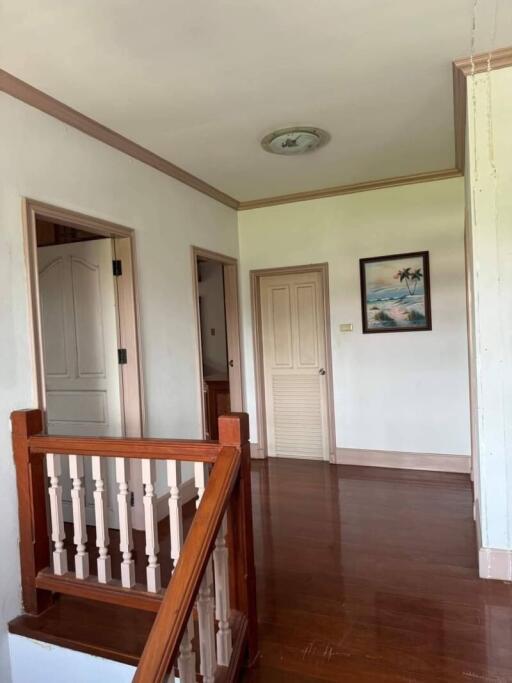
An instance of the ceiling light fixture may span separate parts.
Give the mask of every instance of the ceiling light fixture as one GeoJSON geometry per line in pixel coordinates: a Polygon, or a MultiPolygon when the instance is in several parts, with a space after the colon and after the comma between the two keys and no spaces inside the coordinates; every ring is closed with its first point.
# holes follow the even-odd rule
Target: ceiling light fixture
{"type": "Polygon", "coordinates": [[[275,154],[292,156],[311,152],[326,144],[330,139],[330,135],[324,130],[317,127],[300,126],[281,129],[273,132],[267,135],[262,139],[261,144],[265,151],[275,154]]]}

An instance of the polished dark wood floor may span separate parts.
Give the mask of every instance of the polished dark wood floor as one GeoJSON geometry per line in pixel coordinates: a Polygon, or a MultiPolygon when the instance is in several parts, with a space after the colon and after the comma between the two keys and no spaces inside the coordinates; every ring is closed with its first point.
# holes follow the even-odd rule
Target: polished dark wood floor
{"type": "MultiPolygon", "coordinates": [[[[325,681],[388,683],[462,682],[469,683],[512,683],[512,583],[478,580],[470,478],[462,475],[351,467],[296,460],[253,462],[253,497],[261,658],[255,668],[244,675],[244,683],[318,683],[325,681]]],[[[152,614],[62,596],[45,614],[37,618],[22,616],[10,623],[12,632],[136,664],[154,619],[152,614]]],[[[161,526],[161,561],[168,553],[167,523],[161,526]]],[[[136,541],[138,556],[144,561],[142,538],[136,541]]]]}
{"type": "Polygon", "coordinates": [[[469,476],[342,466],[294,460],[273,461],[253,464],[253,490],[261,660],[258,666],[244,676],[245,683],[311,683],[323,681],[364,682],[512,682],[512,584],[481,580],[477,577],[475,532],[472,516],[472,497],[469,476]]]}

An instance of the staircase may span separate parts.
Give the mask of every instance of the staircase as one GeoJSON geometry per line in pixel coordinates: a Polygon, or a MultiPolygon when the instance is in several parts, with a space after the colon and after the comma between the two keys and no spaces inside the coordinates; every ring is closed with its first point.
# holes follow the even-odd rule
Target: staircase
{"type": "Polygon", "coordinates": [[[70,671],[76,681],[117,681],[193,683],[199,675],[204,683],[237,681],[242,665],[257,658],[253,547],[249,468],[248,419],[244,413],[219,417],[219,442],[49,436],[42,433],[43,416],[39,410],[13,412],[11,417],[18,489],[23,603],[25,613],[10,623],[10,643],[14,683],[69,680],[70,671]],[[145,518],[145,532],[132,531],[128,460],[140,460],[145,518]],[[108,529],[106,510],[106,458],[115,459],[119,530],[108,529]],[[165,462],[169,492],[169,517],[158,523],[155,486],[157,460],[165,462]],[[197,497],[194,505],[182,506],[180,498],[181,462],[193,462],[197,497]],[[85,467],[90,465],[94,484],[95,526],[85,524],[85,467]],[[71,479],[72,523],[63,521],[63,459],[68,460],[71,479]]]}

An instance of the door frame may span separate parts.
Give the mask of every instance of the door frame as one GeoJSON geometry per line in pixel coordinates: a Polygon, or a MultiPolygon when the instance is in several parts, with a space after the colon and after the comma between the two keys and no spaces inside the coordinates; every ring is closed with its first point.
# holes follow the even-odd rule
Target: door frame
{"type": "Polygon", "coordinates": [[[329,454],[329,462],[335,463],[336,444],[332,371],[332,356],[330,314],[329,291],[329,270],[328,263],[313,264],[250,270],[252,320],[254,355],[255,385],[257,421],[257,444],[252,445],[252,458],[263,459],[268,458],[267,445],[267,435],[263,354],[262,325],[260,286],[261,279],[265,277],[315,272],[320,274],[323,293],[323,309],[326,371],[329,454]]]}
{"type": "MultiPolygon", "coordinates": [[[[43,353],[43,346],[37,253],[36,219],[43,219],[113,239],[114,257],[124,262],[122,276],[115,277],[115,291],[118,319],[118,340],[121,347],[127,349],[127,359],[133,358],[137,361],[120,366],[120,392],[123,435],[130,437],[142,437],[145,429],[145,418],[140,336],[138,299],[135,276],[135,234],[133,229],[104,220],[28,198],[23,198],[22,205],[26,265],[27,269],[30,322],[31,328],[33,377],[37,393],[37,404],[46,417],[46,398],[43,353]]],[[[133,528],[144,528],[144,512],[141,500],[136,495],[133,509],[133,528]]],[[[130,463],[130,476],[131,490],[142,487],[141,474],[134,461],[130,463]]]]}
{"type": "Polygon", "coordinates": [[[191,246],[194,307],[194,312],[196,324],[196,336],[199,386],[200,390],[200,417],[204,439],[207,433],[206,418],[204,407],[204,388],[201,325],[199,307],[198,270],[197,266],[198,258],[222,264],[223,268],[224,294],[226,326],[226,340],[229,359],[234,361],[233,372],[229,371],[230,397],[231,411],[240,413],[244,408],[242,373],[242,356],[240,326],[238,260],[232,257],[195,246],[191,246]]]}

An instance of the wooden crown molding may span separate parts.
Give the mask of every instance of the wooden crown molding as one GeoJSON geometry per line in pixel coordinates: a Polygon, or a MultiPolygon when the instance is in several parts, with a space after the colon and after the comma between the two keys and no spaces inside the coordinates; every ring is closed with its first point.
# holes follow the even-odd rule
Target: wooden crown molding
{"type": "Polygon", "coordinates": [[[477,74],[512,66],[512,47],[507,47],[484,53],[480,53],[469,57],[454,60],[453,65],[454,124],[455,132],[455,156],[456,168],[464,174],[465,156],[466,122],[467,77],[477,74]]]}
{"type": "Polygon", "coordinates": [[[296,193],[240,202],[238,210],[247,210],[288,203],[304,201],[341,195],[357,193],[366,191],[419,183],[436,181],[460,176],[461,172],[457,168],[438,171],[428,172],[364,182],[296,193]]]}
{"type": "Polygon", "coordinates": [[[458,59],[453,62],[455,68],[461,71],[466,76],[507,67],[512,66],[512,47],[506,47],[483,53],[480,53],[469,57],[458,59]]]}
{"type": "Polygon", "coordinates": [[[454,125],[455,133],[455,168],[413,174],[295,193],[244,201],[239,201],[149,150],[77,111],[0,68],[0,90],[51,116],[173,178],[233,209],[245,210],[386,188],[458,177],[464,174],[465,158],[465,145],[467,76],[488,71],[512,66],[512,46],[455,60],[453,66],[454,125]]]}
{"type": "Polygon", "coordinates": [[[454,122],[455,161],[456,168],[463,174],[465,169],[466,111],[466,106],[467,88],[466,77],[462,70],[456,67],[456,63],[454,61],[452,65],[453,81],[453,100],[454,122]]]}
{"type": "Polygon", "coordinates": [[[0,90],[53,117],[70,126],[126,154],[231,208],[237,209],[239,202],[235,199],[181,168],[120,134],[90,118],[5,71],[0,68],[0,90]]]}

